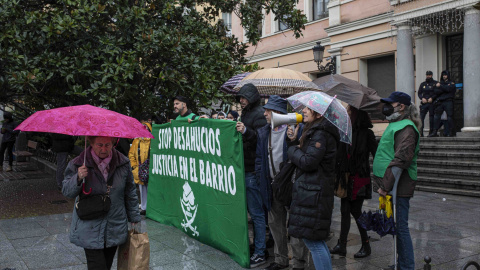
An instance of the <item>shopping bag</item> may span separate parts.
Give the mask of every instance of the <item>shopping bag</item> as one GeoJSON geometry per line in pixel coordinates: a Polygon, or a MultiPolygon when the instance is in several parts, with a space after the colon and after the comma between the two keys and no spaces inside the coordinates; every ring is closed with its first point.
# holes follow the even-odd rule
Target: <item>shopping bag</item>
{"type": "Polygon", "coordinates": [[[148,270],[149,268],[150,248],[148,236],[147,232],[141,233],[134,229],[129,231],[128,237],[126,242],[120,246],[118,254],[117,269],[120,270],[148,270]]]}

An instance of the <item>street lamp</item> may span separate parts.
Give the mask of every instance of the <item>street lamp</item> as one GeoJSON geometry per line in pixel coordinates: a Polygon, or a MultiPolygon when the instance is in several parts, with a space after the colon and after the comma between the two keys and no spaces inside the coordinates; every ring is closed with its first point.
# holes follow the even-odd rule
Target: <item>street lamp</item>
{"type": "Polygon", "coordinates": [[[321,42],[316,42],[316,44],[318,44],[313,47],[314,60],[317,64],[318,70],[324,72],[331,72],[332,74],[336,74],[336,57],[329,57],[325,60],[330,60],[330,62],[326,63],[323,67],[321,64],[324,55],[325,47],[321,45],[321,42]]]}

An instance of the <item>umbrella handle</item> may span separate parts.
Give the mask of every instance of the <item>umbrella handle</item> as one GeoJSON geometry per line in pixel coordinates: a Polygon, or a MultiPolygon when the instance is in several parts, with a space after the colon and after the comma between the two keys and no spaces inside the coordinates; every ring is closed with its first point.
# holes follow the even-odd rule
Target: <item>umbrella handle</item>
{"type": "Polygon", "coordinates": [[[87,193],[85,190],[85,177],[83,180],[82,186],[82,190],[83,194],[88,195],[92,192],[92,188],[91,187],[87,193]]]}

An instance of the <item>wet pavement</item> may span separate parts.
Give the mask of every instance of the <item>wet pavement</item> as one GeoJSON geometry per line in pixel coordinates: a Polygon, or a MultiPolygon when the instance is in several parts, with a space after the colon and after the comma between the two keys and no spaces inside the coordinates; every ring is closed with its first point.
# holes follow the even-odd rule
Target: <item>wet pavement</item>
{"type": "MultiPolygon", "coordinates": [[[[68,236],[73,200],[66,199],[57,191],[54,177],[31,168],[29,164],[19,163],[14,172],[0,172],[0,270],[7,268],[14,269],[87,269],[83,248],[77,247],[69,242],[68,236]]],[[[472,260],[480,262],[480,198],[467,197],[421,192],[417,192],[411,201],[410,218],[410,227],[415,253],[416,269],[424,269],[424,256],[431,256],[432,269],[461,269],[466,262],[472,260]]],[[[146,225],[150,240],[151,255],[150,262],[150,269],[242,269],[224,253],[201,243],[184,234],[181,230],[147,219],[143,221],[146,225]]],[[[354,259],[353,255],[361,248],[360,236],[353,220],[348,240],[346,258],[341,258],[335,255],[332,260],[333,269],[380,269],[393,263],[393,240],[391,236],[380,238],[376,233],[368,232],[371,237],[372,255],[363,259],[354,259]]],[[[340,227],[340,201],[336,198],[332,227],[335,236],[327,242],[330,247],[334,246],[338,238],[340,227]]],[[[364,210],[374,210],[378,205],[378,196],[364,203],[364,210]]],[[[314,269],[310,258],[306,269],[314,269]]],[[[273,248],[269,248],[269,253],[273,255],[273,248]]],[[[269,256],[269,262],[273,261],[273,256],[269,256]]],[[[116,270],[116,259],[112,268],[116,270]]]]}

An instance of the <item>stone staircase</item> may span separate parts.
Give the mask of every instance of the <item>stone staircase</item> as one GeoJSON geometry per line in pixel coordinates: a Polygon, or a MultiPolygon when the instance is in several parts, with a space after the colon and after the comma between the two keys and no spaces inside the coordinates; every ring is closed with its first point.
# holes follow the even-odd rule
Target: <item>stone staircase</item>
{"type": "Polygon", "coordinates": [[[445,137],[429,138],[423,137],[420,143],[420,152],[418,158],[418,181],[416,189],[422,191],[451,194],[480,197],[480,138],[457,137],[449,138],[445,137]]]}

